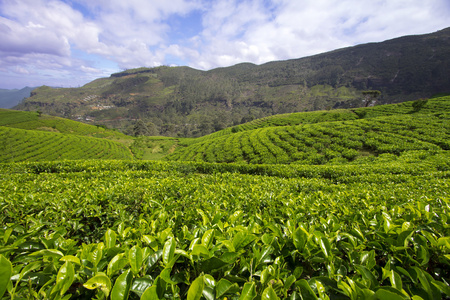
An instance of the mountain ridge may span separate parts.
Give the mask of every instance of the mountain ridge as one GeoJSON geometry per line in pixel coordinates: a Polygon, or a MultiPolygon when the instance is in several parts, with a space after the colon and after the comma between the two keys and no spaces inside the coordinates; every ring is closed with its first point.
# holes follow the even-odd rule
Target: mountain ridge
{"type": "Polygon", "coordinates": [[[29,97],[31,93],[36,87],[30,87],[26,86],[26,87],[19,89],[0,89],[0,108],[3,108],[8,109],[13,107],[17,105],[25,98],[29,97]]]}
{"type": "Polygon", "coordinates": [[[337,108],[359,107],[364,105],[362,91],[369,90],[381,90],[381,96],[377,99],[378,104],[395,103],[427,97],[440,93],[450,93],[450,27],[430,34],[405,36],[377,43],[367,43],[302,58],[270,62],[263,64],[242,63],[232,66],[203,71],[184,66],[172,67],[138,68],[112,74],[107,78],[97,79],[79,88],[65,89],[56,89],[41,87],[33,91],[32,96],[14,108],[25,110],[41,110],[46,113],[91,123],[103,124],[133,135],[136,123],[140,120],[145,123],[147,135],[158,135],[192,137],[200,136],[254,119],[276,114],[337,108]]]}

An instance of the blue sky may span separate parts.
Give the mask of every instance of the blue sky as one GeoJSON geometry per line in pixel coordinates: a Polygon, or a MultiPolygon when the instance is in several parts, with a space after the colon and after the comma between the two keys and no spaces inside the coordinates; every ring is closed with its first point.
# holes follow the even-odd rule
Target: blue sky
{"type": "Polygon", "coordinates": [[[247,62],[261,64],[269,61],[299,58],[340,48],[368,42],[377,42],[405,35],[430,33],[450,26],[450,0],[231,0],[23,0],[0,0],[0,88],[18,88],[43,85],[77,87],[100,77],[107,77],[112,73],[129,68],[165,65],[185,65],[204,70],[247,62]]]}

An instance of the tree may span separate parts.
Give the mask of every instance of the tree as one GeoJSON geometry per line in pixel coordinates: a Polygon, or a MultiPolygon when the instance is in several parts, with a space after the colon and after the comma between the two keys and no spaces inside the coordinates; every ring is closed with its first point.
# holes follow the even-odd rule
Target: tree
{"type": "Polygon", "coordinates": [[[146,124],[140,118],[135,124],[133,130],[134,137],[135,136],[149,135],[148,134],[148,129],[146,124]]]}
{"type": "Polygon", "coordinates": [[[412,104],[414,113],[415,112],[417,112],[421,110],[428,101],[428,99],[422,99],[424,98],[416,100],[412,104]]]}
{"type": "Polygon", "coordinates": [[[147,129],[147,134],[150,136],[155,136],[159,135],[159,130],[157,126],[153,123],[152,122],[148,122],[146,123],[147,129]]]}

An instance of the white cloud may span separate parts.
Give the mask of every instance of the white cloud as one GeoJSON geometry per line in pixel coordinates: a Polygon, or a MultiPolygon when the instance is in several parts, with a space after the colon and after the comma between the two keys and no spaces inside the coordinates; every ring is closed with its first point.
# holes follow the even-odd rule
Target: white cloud
{"type": "Polygon", "coordinates": [[[85,73],[92,73],[97,74],[102,73],[102,71],[98,69],[90,67],[88,67],[83,65],[79,68],[85,73]]]}
{"type": "Polygon", "coordinates": [[[11,21],[5,18],[0,17],[0,51],[3,55],[18,55],[18,56],[30,53],[42,53],[63,56],[68,56],[70,53],[70,48],[67,39],[62,38],[53,32],[39,26],[31,26],[33,27],[24,26],[17,22],[11,21]]]}
{"type": "Polygon", "coordinates": [[[103,61],[113,62],[120,68],[127,68],[186,62],[192,67],[203,69],[225,66],[247,61],[259,64],[269,61],[301,57],[361,43],[380,41],[408,34],[421,34],[435,31],[449,26],[450,14],[450,2],[446,0],[374,0],[370,1],[350,0],[132,0],[0,0],[0,72],[23,74],[24,69],[33,73],[67,77],[72,73],[74,78],[92,78],[103,65],[103,61]],[[201,23],[203,28],[197,32],[189,25],[201,23]],[[192,22],[192,17],[200,17],[201,21],[192,22]],[[190,34],[179,34],[183,29],[190,34]],[[190,21],[184,25],[178,22],[190,21]]]}
{"type": "Polygon", "coordinates": [[[245,61],[260,63],[276,60],[302,57],[356,44],[384,40],[404,35],[427,33],[449,26],[450,8],[447,0],[400,0],[396,1],[378,0],[369,1],[351,0],[308,0],[302,1],[274,0],[269,7],[266,1],[215,1],[205,13],[204,20],[205,29],[197,38],[202,46],[199,53],[190,60],[193,65],[200,68],[210,68],[245,61]]]}

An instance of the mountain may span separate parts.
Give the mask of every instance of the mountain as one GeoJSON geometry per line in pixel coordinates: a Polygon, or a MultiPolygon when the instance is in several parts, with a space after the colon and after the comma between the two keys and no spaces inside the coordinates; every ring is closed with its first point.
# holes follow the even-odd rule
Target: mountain
{"type": "Polygon", "coordinates": [[[14,108],[22,110],[39,110],[46,113],[91,123],[101,124],[118,129],[127,134],[159,135],[193,137],[202,136],[221,129],[271,115],[277,114],[328,109],[359,107],[368,105],[394,103],[429,97],[436,94],[450,92],[450,28],[429,34],[402,37],[379,43],[372,43],[350,47],[304,58],[271,62],[260,65],[244,63],[229,67],[203,71],[185,67],[173,67],[139,68],[113,74],[108,78],[97,79],[79,88],[52,88],[45,86],[35,89],[30,97],[14,108]],[[362,92],[376,89],[382,93],[375,99],[362,92]]]}
{"type": "Polygon", "coordinates": [[[30,96],[31,91],[35,89],[35,87],[25,87],[21,89],[0,89],[0,108],[11,108],[19,104],[19,102],[26,98],[30,96]]]}

